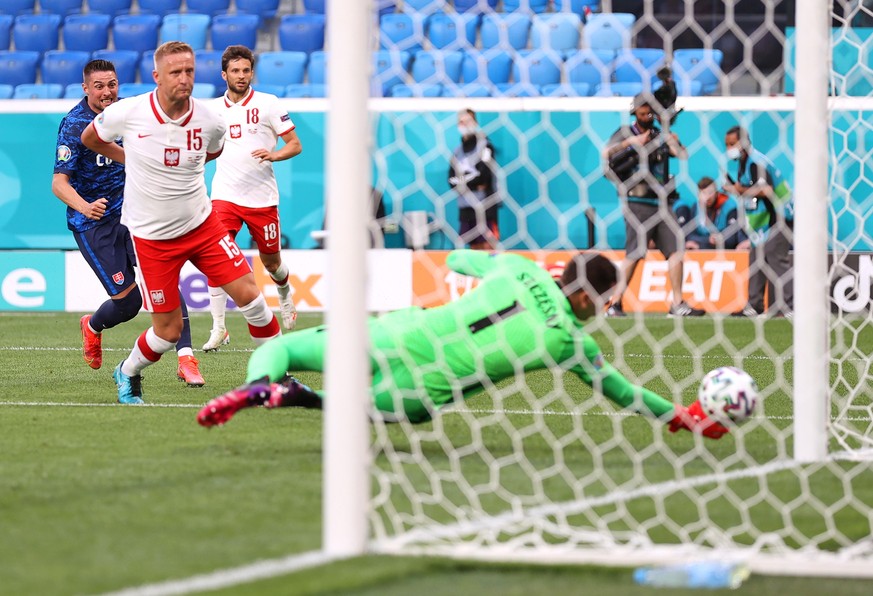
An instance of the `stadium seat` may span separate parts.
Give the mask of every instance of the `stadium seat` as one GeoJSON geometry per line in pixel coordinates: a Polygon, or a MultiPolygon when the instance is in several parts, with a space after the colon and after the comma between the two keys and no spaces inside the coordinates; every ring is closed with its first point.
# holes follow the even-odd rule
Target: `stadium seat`
{"type": "Polygon", "coordinates": [[[303,0],[304,9],[306,13],[325,14],[326,0],[303,0]]]}
{"type": "Polygon", "coordinates": [[[5,84],[0,84],[0,99],[11,99],[14,93],[14,86],[5,84]]]}
{"type": "Polygon", "coordinates": [[[100,13],[107,14],[113,17],[123,14],[129,13],[131,9],[132,0],[88,0],[89,13],[100,13]]]}
{"type": "MultiPolygon", "coordinates": [[[[703,86],[700,81],[685,79],[681,80],[676,80],[677,92],[679,96],[698,96],[703,95],[703,86]]],[[[657,85],[655,87],[657,88],[661,85],[657,85]]]]}
{"type": "Polygon", "coordinates": [[[542,50],[521,50],[517,55],[514,61],[512,70],[514,82],[539,87],[543,85],[558,84],[561,80],[561,70],[563,63],[561,55],[554,51],[542,50]]]}
{"type": "Polygon", "coordinates": [[[541,96],[556,97],[585,97],[590,95],[592,88],[588,83],[570,83],[566,84],[554,84],[541,86],[541,96]]]}
{"type": "Polygon", "coordinates": [[[308,53],[323,49],[325,37],[325,16],[316,14],[305,14],[299,15],[293,14],[282,16],[279,26],[278,33],[281,50],[286,51],[300,51],[308,53]]]}
{"type": "Polygon", "coordinates": [[[567,76],[567,81],[571,84],[588,84],[592,89],[601,84],[608,84],[611,80],[615,55],[612,51],[604,50],[587,50],[570,51],[565,53],[565,64],[564,68],[567,76]]]}
{"type": "Polygon", "coordinates": [[[492,93],[492,86],[474,83],[458,86],[444,86],[442,90],[442,97],[491,97],[492,93]]]}
{"type": "Polygon", "coordinates": [[[614,65],[614,81],[619,83],[632,82],[639,82],[643,84],[644,88],[649,89],[657,80],[656,71],[664,66],[665,52],[658,48],[635,48],[617,53],[614,65]]]}
{"type": "Polygon", "coordinates": [[[44,52],[57,49],[59,42],[59,30],[62,16],[54,14],[33,14],[29,15],[20,15],[16,17],[13,26],[13,38],[16,50],[21,51],[29,51],[44,52]]]}
{"type": "Polygon", "coordinates": [[[556,13],[547,15],[535,15],[532,20],[531,35],[531,44],[534,49],[541,48],[546,48],[558,51],[570,50],[578,48],[580,39],[581,17],[575,14],[567,13],[556,13]]]}
{"type": "Polygon", "coordinates": [[[91,52],[107,48],[109,44],[109,29],[111,21],[111,16],[105,14],[91,13],[89,14],[78,14],[67,16],[64,20],[64,25],[62,31],[62,36],[66,50],[91,52]]]}
{"type": "Polygon", "coordinates": [[[411,59],[411,53],[403,51],[403,52],[385,50],[381,50],[372,53],[373,71],[373,83],[378,86],[378,92],[383,96],[388,96],[391,90],[395,85],[404,84],[407,78],[411,59]]]}
{"type": "Polygon", "coordinates": [[[448,5],[448,0],[404,0],[403,6],[403,10],[407,12],[413,12],[423,14],[434,14],[442,12],[448,5]]]}
{"type": "Polygon", "coordinates": [[[317,51],[310,54],[307,72],[309,84],[315,84],[326,85],[326,60],[327,54],[323,51],[317,51]]]}
{"type": "Polygon", "coordinates": [[[598,13],[590,15],[583,28],[582,35],[585,47],[598,50],[618,50],[631,47],[632,27],[635,20],[634,15],[627,13],[598,13]]]}
{"type": "Polygon", "coordinates": [[[83,69],[92,57],[88,52],[54,50],[45,53],[40,66],[43,83],[66,85],[74,83],[81,83],[83,78],[83,69]]]}
{"type": "Polygon", "coordinates": [[[195,13],[206,14],[214,17],[221,14],[225,14],[229,10],[230,4],[230,0],[186,0],[186,7],[188,12],[195,13]]]}
{"type": "MultiPolygon", "coordinates": [[[[150,51],[141,53],[138,63],[138,70],[140,82],[149,84],[153,84],[154,78],[153,79],[154,63],[154,51],[150,51]]],[[[195,67],[195,79],[196,77],[196,65],[195,67]]]]}
{"type": "Polygon", "coordinates": [[[554,0],[554,8],[555,12],[571,12],[583,16],[585,12],[586,7],[592,12],[598,12],[600,5],[600,0],[554,0]]]}
{"type": "Polygon", "coordinates": [[[416,53],[412,64],[411,73],[414,81],[418,83],[439,84],[450,82],[457,84],[461,82],[461,72],[464,53],[457,51],[452,52],[430,51],[421,51],[416,53]]]}
{"type": "Polygon", "coordinates": [[[253,86],[257,91],[274,95],[278,97],[285,97],[286,86],[273,84],[257,83],[259,84],[253,86]]]}
{"type": "MultiPolygon", "coordinates": [[[[140,59],[140,53],[130,50],[99,50],[92,53],[92,59],[100,59],[110,61],[115,67],[119,84],[132,83],[136,82],[136,74],[140,59]]],[[[152,80],[150,75],[147,83],[152,80]]]]}
{"type": "Polygon", "coordinates": [[[168,14],[180,12],[182,3],[182,0],[138,0],[139,9],[143,13],[150,14],[154,14],[162,17],[168,14]]]}
{"type": "Polygon", "coordinates": [[[402,83],[391,88],[390,93],[390,97],[401,98],[424,97],[440,97],[442,93],[442,85],[436,84],[429,84],[423,85],[417,84],[407,85],[402,83]]]}
{"type": "Polygon", "coordinates": [[[236,0],[236,7],[238,12],[253,14],[258,15],[262,20],[274,18],[279,8],[280,0],[236,0]]]}
{"type": "Polygon", "coordinates": [[[537,97],[541,95],[541,91],[539,86],[526,83],[502,83],[494,86],[494,90],[491,96],[500,97],[537,97]]]}
{"type": "Polygon", "coordinates": [[[155,89],[154,83],[127,83],[119,85],[118,98],[125,98],[149,93],[155,89]]]}
{"type": "Polygon", "coordinates": [[[203,99],[210,99],[217,96],[215,85],[208,83],[195,83],[192,88],[192,97],[203,99]]]}
{"type": "Polygon", "coordinates": [[[185,13],[183,14],[169,14],[164,17],[160,30],[160,42],[175,41],[181,41],[187,43],[195,50],[205,49],[207,40],[207,34],[211,19],[210,15],[195,13],[185,13]]]}
{"type": "Polygon", "coordinates": [[[71,99],[76,98],[80,99],[85,96],[81,83],[71,83],[66,86],[63,96],[64,99],[71,99]]]}
{"type": "Polygon", "coordinates": [[[6,84],[14,86],[30,83],[35,83],[37,75],[37,67],[40,57],[39,52],[27,51],[0,51],[0,84],[6,84]]]}
{"type": "Polygon", "coordinates": [[[83,5],[83,0],[39,0],[40,13],[51,13],[61,15],[62,17],[81,12],[83,5]]]}
{"type": "Polygon", "coordinates": [[[406,51],[414,54],[421,49],[425,37],[424,32],[425,18],[421,15],[413,15],[401,13],[383,15],[380,20],[380,48],[385,50],[406,51]]]}
{"type": "Polygon", "coordinates": [[[289,98],[323,98],[327,96],[326,90],[326,86],[322,84],[293,84],[287,86],[285,90],[284,97],[289,98]]]}
{"type": "Polygon", "coordinates": [[[195,83],[210,83],[215,86],[218,94],[223,93],[227,87],[226,83],[222,77],[221,64],[221,57],[224,50],[199,50],[195,52],[195,83]]]}
{"type": "Polygon", "coordinates": [[[701,94],[711,94],[716,90],[723,74],[721,67],[723,56],[722,50],[710,49],[679,49],[674,51],[672,65],[676,81],[696,81],[701,83],[701,94]]]}
{"type": "Polygon", "coordinates": [[[8,50],[11,42],[11,29],[14,18],[12,15],[4,14],[0,14],[0,50],[8,50]]]}
{"type": "Polygon", "coordinates": [[[491,13],[485,15],[482,20],[481,31],[481,46],[483,50],[494,48],[500,48],[504,50],[511,48],[518,50],[526,48],[532,20],[527,15],[520,13],[491,13]]]}
{"type": "Polygon", "coordinates": [[[512,66],[512,59],[509,54],[500,50],[492,50],[487,52],[473,52],[465,53],[462,68],[463,82],[468,83],[477,83],[488,86],[508,82],[512,66]]]}
{"type": "Polygon", "coordinates": [[[503,0],[503,10],[506,12],[516,12],[539,13],[545,13],[549,7],[549,0],[503,0]]]}
{"type": "Polygon", "coordinates": [[[257,36],[259,16],[250,14],[234,14],[232,15],[217,15],[212,19],[211,36],[212,47],[217,50],[226,48],[231,45],[243,45],[253,50],[257,44],[257,36]]]}
{"type": "Polygon", "coordinates": [[[22,84],[16,86],[12,99],[58,99],[62,97],[64,90],[64,86],[56,84],[22,84]]]}
{"type": "Polygon", "coordinates": [[[35,0],[5,0],[0,3],[0,13],[3,13],[13,15],[33,13],[35,10],[35,0]]]}
{"type": "Polygon", "coordinates": [[[472,12],[480,14],[496,11],[498,0],[453,0],[454,7],[457,12],[472,12]]]}
{"type": "Polygon", "coordinates": [[[599,86],[594,94],[595,96],[602,97],[620,96],[625,97],[633,97],[640,93],[644,90],[643,84],[638,82],[629,82],[619,83],[618,82],[599,86]]]}
{"type": "Polygon", "coordinates": [[[307,58],[307,54],[303,52],[266,52],[260,54],[256,66],[256,77],[259,84],[273,84],[285,87],[290,84],[303,83],[307,58]]]}
{"type": "Polygon", "coordinates": [[[150,14],[141,14],[137,15],[121,15],[114,18],[112,36],[115,49],[131,50],[139,52],[151,51],[158,47],[158,39],[161,16],[150,14]]]}
{"type": "Polygon", "coordinates": [[[433,49],[452,50],[470,48],[475,48],[477,33],[481,19],[480,15],[472,13],[449,14],[445,13],[437,13],[429,17],[427,24],[427,36],[433,49]]]}

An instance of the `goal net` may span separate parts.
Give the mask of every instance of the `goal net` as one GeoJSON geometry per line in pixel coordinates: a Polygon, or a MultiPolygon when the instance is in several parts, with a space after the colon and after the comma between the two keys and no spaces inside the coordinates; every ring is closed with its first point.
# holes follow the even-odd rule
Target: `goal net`
{"type": "MultiPolygon", "coordinates": [[[[726,156],[725,136],[734,125],[748,132],[749,146],[783,176],[796,201],[793,231],[781,216],[778,224],[793,241],[794,265],[780,278],[771,255],[742,247],[686,251],[681,291],[685,302],[708,312],[703,317],[666,317],[672,293],[666,260],[654,249],[637,267],[624,298],[625,318],[594,317],[584,325],[610,362],[630,380],[682,405],[693,403],[703,374],[720,366],[738,366],[756,378],[762,399],[754,415],[719,441],[684,432],[670,434],[664,422],[623,411],[555,362],[549,369],[523,373],[495,382],[480,372],[481,393],[458,399],[425,423],[389,422],[374,414],[371,431],[367,549],[371,552],[559,563],[572,561],[627,565],[717,557],[745,562],[755,572],[873,576],[873,406],[870,398],[873,334],[869,313],[873,275],[870,159],[873,15],[865,2],[833,2],[827,50],[818,56],[830,96],[816,119],[799,121],[809,65],[797,41],[813,39],[794,9],[804,1],[692,2],[553,1],[407,2],[402,8],[417,24],[410,37],[392,37],[383,17],[380,42],[394,57],[377,66],[370,104],[372,184],[386,199],[387,219],[400,225],[402,242],[413,251],[413,304],[435,308],[475,289],[477,281],[447,268],[446,255],[480,236],[497,250],[519,252],[556,274],[577,250],[600,251],[618,264],[624,256],[625,220],[616,187],[604,175],[602,152],[616,128],[631,123],[630,96],[659,87],[658,68],[670,64],[680,92],[675,107],[683,109],[670,128],[687,149],[689,158],[669,160],[679,200],[696,204],[700,178],[711,177],[720,189],[737,175],[737,163],[726,156]],[[480,136],[491,142],[499,235],[488,223],[485,205],[477,208],[473,235],[460,228],[465,198],[449,179],[460,142],[459,111],[475,111],[480,136]],[[750,304],[749,278],[762,273],[767,284],[758,316],[730,316],[750,304]],[[817,167],[826,181],[826,195],[810,201],[799,186],[817,167]],[[795,364],[811,361],[823,377],[816,383],[795,364]],[[448,23],[459,32],[453,44],[436,37],[448,23]],[[799,456],[798,446],[820,445],[815,457],[799,456]],[[804,136],[803,130],[824,123],[827,134],[804,136]],[[452,51],[460,52],[460,75],[454,75],[452,51]],[[504,60],[510,61],[507,80],[498,78],[504,60]],[[806,347],[821,345],[825,362],[806,347]]],[[[430,363],[415,363],[415,376],[446,368],[446,355],[436,354],[430,363]]],[[[742,204],[736,227],[750,225],[742,204]]],[[[415,397],[397,390],[395,400],[415,397]]]]}

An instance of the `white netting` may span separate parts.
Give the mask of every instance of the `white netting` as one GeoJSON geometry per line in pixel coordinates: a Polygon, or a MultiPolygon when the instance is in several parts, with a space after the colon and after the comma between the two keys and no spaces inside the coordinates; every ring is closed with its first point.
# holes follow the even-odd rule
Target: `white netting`
{"type": "MultiPolygon", "coordinates": [[[[663,317],[670,301],[665,262],[654,252],[640,265],[626,299],[627,319],[596,319],[585,325],[613,364],[631,380],[686,406],[695,399],[699,379],[713,367],[739,366],[758,380],[763,401],[756,415],[721,441],[667,432],[662,422],[626,414],[571,375],[549,370],[523,374],[495,383],[480,377],[486,391],[420,425],[375,423],[371,529],[373,550],[505,559],[635,563],[705,555],[743,558],[758,571],[869,575],[873,569],[873,473],[868,465],[873,434],[869,354],[873,346],[868,314],[873,265],[869,253],[869,118],[864,100],[841,100],[831,117],[831,242],[835,282],[855,307],[835,309],[832,318],[830,454],[826,462],[802,465],[792,458],[795,442],[792,370],[795,345],[790,318],[727,316],[747,303],[748,253],[727,251],[687,253],[683,298],[715,315],[691,319],[663,317]]],[[[595,247],[619,261],[624,244],[624,221],[614,186],[604,178],[600,154],[617,126],[628,121],[628,96],[578,99],[428,99],[375,101],[374,184],[388,198],[390,213],[420,248],[414,258],[414,302],[425,307],[444,303],[475,286],[475,282],[446,269],[444,250],[460,248],[458,195],[448,184],[450,158],[458,143],[457,110],[472,108],[495,148],[497,191],[501,197],[499,249],[519,251],[555,270],[576,250],[595,247]]],[[[689,149],[689,160],[672,165],[680,196],[695,198],[698,178],[709,175],[721,184],[736,167],[725,158],[725,133],[736,124],[749,131],[752,145],[791,180],[794,164],[794,99],[763,97],[789,86],[793,19],[785,2],[712,3],[711,15],[694,2],[642,2],[630,32],[629,44],[663,50],[667,62],[694,37],[699,49],[722,51],[710,94],[753,97],[679,98],[684,111],[671,128],[689,149]]],[[[861,28],[836,27],[834,36],[864,53],[861,28]]],[[[616,62],[599,63],[601,81],[616,85],[616,62]]],[[[680,73],[680,90],[701,68],[698,61],[680,73]]],[[[851,73],[852,81],[872,80],[865,62],[851,73]]],[[[564,59],[558,85],[571,84],[564,59]]],[[[582,24],[578,51],[591,41],[582,24]]],[[[651,74],[647,65],[637,61],[630,70],[651,74]]],[[[481,30],[472,49],[481,51],[481,30]]],[[[432,367],[446,364],[439,354],[432,367]]],[[[784,313],[792,305],[776,302],[784,313]]]]}

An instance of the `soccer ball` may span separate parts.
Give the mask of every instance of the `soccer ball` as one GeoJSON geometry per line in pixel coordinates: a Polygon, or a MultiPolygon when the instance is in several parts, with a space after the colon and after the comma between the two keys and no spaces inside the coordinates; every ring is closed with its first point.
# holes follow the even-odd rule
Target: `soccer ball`
{"type": "Polygon", "coordinates": [[[710,372],[703,378],[698,395],[699,402],[704,412],[711,418],[720,423],[728,423],[739,424],[748,418],[754,411],[759,400],[759,394],[757,385],[754,379],[745,372],[735,367],[721,367],[710,372]]]}

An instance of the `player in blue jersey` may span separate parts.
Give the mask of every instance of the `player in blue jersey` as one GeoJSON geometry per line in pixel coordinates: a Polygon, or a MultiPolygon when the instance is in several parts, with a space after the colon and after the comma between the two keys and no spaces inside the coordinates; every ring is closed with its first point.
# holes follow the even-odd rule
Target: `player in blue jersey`
{"type": "MultiPolygon", "coordinates": [[[[83,69],[83,89],[85,96],[62,120],[59,128],[52,186],[53,193],[66,205],[67,226],[72,232],[81,253],[110,296],[93,314],[83,316],[80,322],[83,341],[83,356],[90,368],[99,369],[102,364],[102,331],[134,318],[142,307],[142,297],[137,287],[134,270],[136,263],[129,231],[120,221],[125,180],[123,148],[117,144],[110,145],[111,159],[86,148],[80,140],[82,132],[98,114],[118,99],[118,83],[114,65],[106,60],[92,60],[83,69]]],[[[179,359],[178,378],[191,386],[203,386],[205,382],[193,354],[187,308],[182,300],[184,323],[182,335],[176,346],[179,359]]]]}

